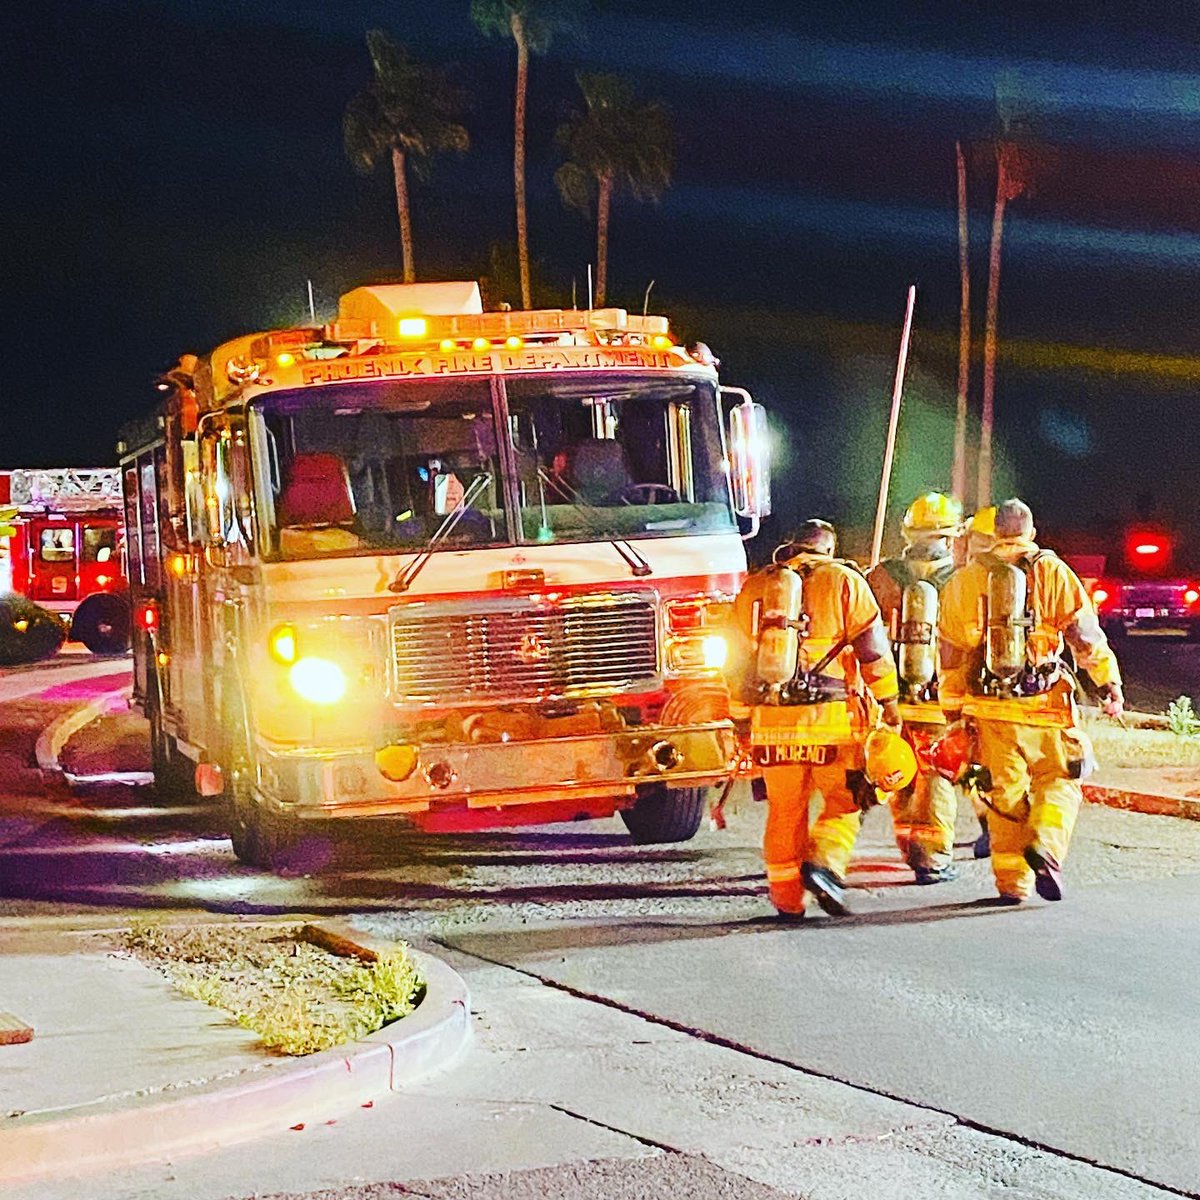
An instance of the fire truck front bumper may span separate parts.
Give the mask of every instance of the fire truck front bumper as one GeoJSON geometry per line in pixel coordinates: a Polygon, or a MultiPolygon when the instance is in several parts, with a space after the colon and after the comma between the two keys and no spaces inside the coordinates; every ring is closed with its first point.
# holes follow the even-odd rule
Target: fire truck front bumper
{"type": "Polygon", "coordinates": [[[617,732],[536,740],[465,744],[396,745],[373,751],[326,753],[259,746],[260,800],[274,811],[312,819],[370,816],[407,815],[423,826],[438,812],[489,813],[507,810],[507,819],[477,823],[520,823],[518,809],[529,814],[529,822],[578,816],[604,816],[633,803],[641,791],[663,784],[672,788],[721,784],[732,774],[736,757],[735,733],[729,721],[688,727],[638,727],[617,732]]]}

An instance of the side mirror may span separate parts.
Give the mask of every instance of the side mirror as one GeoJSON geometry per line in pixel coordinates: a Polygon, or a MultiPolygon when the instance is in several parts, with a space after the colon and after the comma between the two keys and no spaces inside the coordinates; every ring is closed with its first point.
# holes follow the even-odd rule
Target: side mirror
{"type": "Polygon", "coordinates": [[[771,513],[769,435],[766,409],[753,401],[745,390],[722,387],[722,396],[733,395],[741,399],[728,410],[728,440],[734,508],[738,516],[752,520],[755,531],[759,521],[771,513]]]}

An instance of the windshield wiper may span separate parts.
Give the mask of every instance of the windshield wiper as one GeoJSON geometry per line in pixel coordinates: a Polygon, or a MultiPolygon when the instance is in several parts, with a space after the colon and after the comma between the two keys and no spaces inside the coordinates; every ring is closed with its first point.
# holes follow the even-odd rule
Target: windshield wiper
{"type": "Polygon", "coordinates": [[[583,512],[584,522],[597,537],[608,542],[617,552],[629,568],[633,577],[644,577],[653,574],[653,569],[648,561],[628,540],[615,538],[605,534],[602,523],[605,518],[604,511],[586,502],[577,490],[560,478],[550,478],[541,466],[537,468],[538,480],[553,491],[557,491],[572,500],[573,504],[583,512]]]}
{"type": "Polygon", "coordinates": [[[451,533],[485,488],[490,485],[492,478],[490,473],[484,472],[474,478],[452,510],[448,513],[420,552],[403,567],[388,587],[391,592],[402,593],[409,589],[436,549],[451,533]]]}

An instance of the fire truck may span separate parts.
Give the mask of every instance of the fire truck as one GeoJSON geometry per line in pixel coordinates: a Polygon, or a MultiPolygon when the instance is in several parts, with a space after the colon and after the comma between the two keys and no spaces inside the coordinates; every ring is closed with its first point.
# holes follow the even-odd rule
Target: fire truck
{"type": "Polygon", "coordinates": [[[0,593],[15,592],[58,614],[70,627],[70,636],[95,653],[114,654],[128,650],[130,638],[130,606],[123,560],[120,474],[116,468],[66,468],[60,469],[0,471],[0,593]]]}
{"type": "Polygon", "coordinates": [[[765,411],[743,390],[721,386],[708,348],[678,344],[666,319],[616,309],[483,312],[476,283],[367,285],[344,295],[332,322],[238,337],[200,358],[187,357],[161,380],[162,404],[147,422],[122,433],[121,454],[134,619],[135,698],[149,719],[157,780],[224,797],[234,851],[243,862],[267,868],[288,862],[314,819],[398,816],[431,833],[621,815],[637,843],[686,841],[700,825],[709,789],[729,779],[737,750],[722,673],[731,603],[747,567],[743,544],[770,508],[765,411]]]}
{"type": "Polygon", "coordinates": [[[1110,637],[1120,638],[1131,634],[1200,640],[1200,576],[1187,574],[1180,566],[1177,539],[1171,530],[1161,524],[1144,523],[1128,528],[1124,533],[1122,551],[1118,556],[1110,555],[1094,581],[1088,580],[1090,593],[1102,625],[1110,637]]]}

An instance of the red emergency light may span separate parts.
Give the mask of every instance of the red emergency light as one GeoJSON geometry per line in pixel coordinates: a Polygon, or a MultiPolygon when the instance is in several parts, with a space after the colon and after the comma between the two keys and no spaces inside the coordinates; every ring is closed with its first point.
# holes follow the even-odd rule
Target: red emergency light
{"type": "Polygon", "coordinates": [[[136,608],[136,620],[138,625],[150,633],[158,629],[159,622],[159,613],[157,604],[153,601],[145,601],[136,608]]]}

